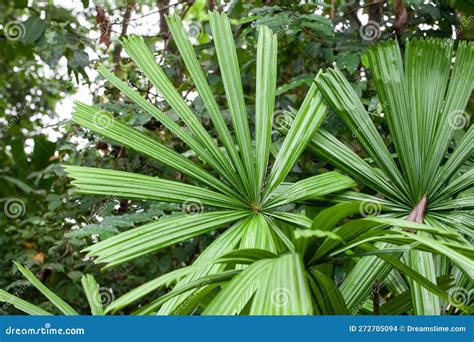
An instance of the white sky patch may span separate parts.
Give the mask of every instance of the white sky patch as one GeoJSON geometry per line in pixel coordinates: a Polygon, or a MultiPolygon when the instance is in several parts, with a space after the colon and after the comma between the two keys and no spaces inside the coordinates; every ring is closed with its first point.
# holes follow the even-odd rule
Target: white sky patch
{"type": "Polygon", "coordinates": [[[359,9],[358,14],[359,15],[357,15],[362,25],[367,25],[369,19],[369,15],[364,13],[363,14],[363,9],[359,9]]]}
{"type": "MultiPolygon", "coordinates": [[[[47,135],[49,140],[56,141],[66,133],[62,125],[63,121],[71,121],[74,101],[79,101],[91,105],[93,104],[93,94],[102,94],[104,82],[96,83],[98,73],[92,68],[85,68],[91,83],[91,89],[83,80],[78,84],[74,77],[72,81],[76,89],[76,94],[69,94],[57,103],[56,108],[57,117],[53,119],[44,117],[42,122],[47,125],[42,131],[43,134],[47,135]]],[[[100,33],[99,29],[84,16],[84,12],[95,11],[95,6],[105,2],[101,1],[90,1],[88,9],[84,9],[81,1],[75,1],[53,0],[55,6],[62,7],[72,11],[80,24],[84,27],[88,28],[88,38],[97,42],[93,48],[87,47],[85,51],[88,55],[90,60],[98,60],[100,56],[110,53],[110,51],[116,43],[122,26],[123,13],[118,9],[108,14],[108,18],[112,25],[112,41],[108,52],[105,52],[105,48],[103,44],[98,44],[100,33]]],[[[146,5],[142,5],[140,14],[133,12],[129,24],[127,34],[134,34],[146,36],[153,35],[158,32],[160,15],[155,8],[151,8],[146,5]]],[[[46,73],[50,76],[57,74],[63,76],[67,76],[67,59],[63,57],[54,71],[50,69],[46,66],[46,73]]],[[[82,148],[87,144],[87,140],[78,137],[70,140],[71,142],[77,144],[78,148],[82,148]]],[[[158,42],[156,48],[158,50],[163,48],[163,42],[158,42]]],[[[126,57],[126,53],[122,50],[121,57],[126,57]]],[[[189,94],[189,98],[194,98],[194,94],[189,94]]],[[[170,3],[176,3],[175,0],[170,3]]]]}

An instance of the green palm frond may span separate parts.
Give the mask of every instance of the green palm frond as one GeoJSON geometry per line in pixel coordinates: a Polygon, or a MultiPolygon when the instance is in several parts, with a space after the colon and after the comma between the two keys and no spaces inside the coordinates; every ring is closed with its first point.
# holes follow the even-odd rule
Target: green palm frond
{"type": "MultiPolygon", "coordinates": [[[[255,141],[252,140],[234,41],[227,15],[217,13],[210,13],[210,24],[233,129],[234,137],[224,121],[217,103],[198,61],[181,20],[176,15],[167,18],[171,32],[197,90],[207,109],[218,135],[216,140],[210,135],[165,74],[142,38],[135,36],[125,38],[122,43],[126,52],[186,125],[185,130],[100,64],[97,68],[100,74],[125,94],[142,109],[160,122],[187,145],[198,157],[202,163],[194,162],[95,107],[80,103],[76,104],[73,119],[78,124],[175,169],[195,180],[193,185],[152,177],[124,172],[74,166],[64,166],[78,192],[86,194],[111,195],[119,197],[180,203],[191,200],[205,207],[203,214],[175,216],[146,224],[90,246],[86,250],[96,263],[105,263],[105,267],[112,267],[165,247],[202,234],[224,228],[229,228],[201,254],[196,263],[212,260],[235,248],[257,248],[277,253],[294,248],[281,221],[295,221],[306,227],[310,222],[303,215],[285,212],[285,205],[323,197],[329,194],[354,187],[355,183],[348,177],[334,171],[292,183],[283,182],[326,115],[326,109],[316,85],[312,86],[304,100],[281,148],[271,163],[270,148],[277,75],[277,38],[268,27],[259,27],[257,52],[255,118],[255,141]]],[[[223,265],[208,264],[178,282],[173,292],[182,291],[182,295],[171,297],[160,310],[161,314],[170,313],[193,292],[183,290],[195,280],[222,271],[223,265]]]]}
{"type": "MultiPolygon", "coordinates": [[[[408,266],[398,259],[396,250],[378,249],[372,245],[374,241],[387,241],[391,244],[399,246],[402,251],[407,249],[420,252],[440,253],[454,259],[458,258],[466,260],[467,254],[472,257],[472,250],[456,250],[445,245],[434,248],[432,239],[421,244],[415,244],[420,241],[418,235],[391,228],[395,226],[441,235],[450,234],[441,230],[436,230],[427,225],[400,219],[374,217],[351,221],[336,228],[332,231],[312,230],[294,230],[289,239],[297,248],[293,251],[276,255],[264,250],[252,249],[241,249],[226,254],[213,262],[225,263],[229,266],[239,263],[246,265],[233,274],[222,272],[218,284],[212,283],[219,291],[215,297],[209,293],[203,296],[208,300],[200,298],[199,303],[193,303],[194,308],[203,308],[202,315],[231,315],[242,314],[259,315],[263,314],[270,315],[346,314],[350,312],[345,299],[334,281],[331,272],[325,272],[327,263],[349,258],[356,259],[363,255],[369,255],[384,261],[420,285],[423,290],[449,302],[450,298],[446,290],[452,286],[451,280],[442,287],[408,266]],[[358,255],[350,250],[359,250],[358,255]],[[296,243],[301,239],[306,243],[296,243]],[[229,277],[226,281],[222,277],[229,277]]],[[[193,279],[194,291],[201,290],[203,283],[209,279],[204,276],[201,280],[193,279]]],[[[333,208],[322,210],[321,217],[328,217],[334,212],[333,208]]],[[[470,312],[470,308],[461,303],[453,303],[466,312],[470,312]]],[[[159,297],[154,303],[154,311],[164,302],[159,297]]],[[[409,305],[404,313],[414,308],[409,305]]],[[[402,293],[407,291],[405,287],[400,287],[402,293]]]]}
{"type": "MultiPolygon", "coordinates": [[[[29,269],[22,265],[15,262],[14,264],[27,280],[29,285],[35,288],[49,300],[56,308],[60,312],[65,315],[80,315],[77,311],[40,281],[29,269]]],[[[85,295],[90,306],[92,315],[104,315],[104,310],[99,286],[93,276],[89,274],[87,274],[82,277],[81,281],[85,295]]],[[[9,303],[19,310],[30,315],[52,315],[54,314],[40,307],[23,300],[18,297],[3,290],[0,290],[0,302],[9,303]]]]}
{"type": "MultiPolygon", "coordinates": [[[[222,238],[215,240],[193,264],[162,275],[124,294],[103,308],[99,286],[91,275],[85,275],[82,279],[83,288],[93,315],[111,314],[150,296],[158,290],[175,286],[173,290],[153,300],[133,313],[140,315],[153,314],[174,302],[171,314],[191,314],[199,309],[206,315],[232,315],[239,314],[262,315],[304,315],[315,314],[332,315],[349,313],[345,298],[331,275],[332,271],[326,267],[328,262],[335,263],[343,259],[357,259],[365,255],[379,258],[401,272],[414,282],[421,285],[420,289],[447,301],[451,300],[446,290],[452,286],[451,280],[441,286],[400,261],[396,255],[401,251],[439,253],[469,267],[474,254],[471,249],[457,248],[451,244],[424,238],[420,240],[419,235],[401,230],[395,230],[390,227],[407,228],[440,236],[451,236],[449,232],[434,229],[427,225],[400,219],[376,217],[353,220],[340,226],[328,219],[335,211],[333,206],[318,214],[321,229],[291,230],[286,237],[294,247],[283,253],[271,252],[267,242],[271,241],[261,228],[273,225],[271,221],[267,223],[261,213],[240,221],[223,233],[222,238]],[[401,250],[391,249],[378,249],[372,245],[374,241],[381,241],[400,246],[401,250]],[[246,248],[247,244],[260,246],[260,248],[246,248]],[[353,253],[356,247],[359,252],[353,253]],[[178,300],[184,296],[186,300],[178,300]]],[[[76,314],[70,306],[39,282],[34,275],[21,265],[16,265],[30,282],[48,298],[60,310],[67,314],[76,314]]],[[[0,291],[0,301],[4,301],[29,314],[51,314],[41,308],[20,299],[4,291],[0,291]]],[[[406,301],[406,294],[414,291],[402,286],[400,292],[401,298],[396,297],[395,302],[406,301]]],[[[463,304],[454,302],[453,305],[466,312],[470,312],[470,308],[463,304]]],[[[343,205],[351,210],[355,202],[338,205],[338,210],[343,205]]],[[[405,302],[402,313],[414,308],[405,302]]],[[[426,305],[422,302],[413,305],[426,305]]],[[[289,226],[282,226],[283,231],[289,226]]]]}
{"type": "MultiPolygon", "coordinates": [[[[368,50],[370,69],[374,78],[377,92],[388,126],[396,156],[392,159],[375,126],[360,100],[338,68],[329,70],[318,77],[315,82],[325,100],[357,138],[374,163],[369,164],[327,132],[319,130],[308,146],[311,151],[330,162],[362,184],[378,192],[383,198],[384,204],[377,203],[379,199],[363,200],[359,195],[339,196],[338,201],[342,203],[349,202],[358,197],[365,202],[358,208],[361,215],[371,214],[400,218],[407,218],[417,205],[426,199],[426,205],[418,222],[423,222],[432,227],[450,232],[456,237],[447,248],[466,248],[471,251],[473,220],[454,220],[455,217],[471,217],[472,199],[457,197],[464,191],[473,187],[472,169],[458,174],[462,166],[472,155],[474,144],[474,127],[459,127],[459,122],[472,92],[474,81],[474,43],[460,42],[455,51],[452,41],[435,39],[408,41],[405,47],[404,61],[397,41],[391,40],[368,50]],[[464,128],[466,132],[453,151],[449,149],[455,131],[464,128]]],[[[341,284],[341,291],[351,310],[360,305],[370,292],[371,284],[388,276],[393,265],[373,257],[366,257],[361,259],[341,284]]],[[[402,254],[408,264],[420,274],[435,283],[437,276],[432,252],[411,251],[402,254]]],[[[416,314],[440,314],[440,305],[438,297],[426,291],[416,282],[411,282],[414,309],[416,314]]],[[[429,232],[410,233],[401,231],[419,242],[429,239],[429,249],[439,249],[438,244],[446,245],[446,238],[429,232]]],[[[450,256],[451,266],[448,271],[458,267],[468,279],[472,280],[474,273],[472,262],[458,257],[450,256]]],[[[352,210],[347,211],[347,215],[358,213],[355,205],[347,204],[352,210]]],[[[388,242],[379,242],[378,248],[391,248],[388,242]]]]}
{"type": "Polygon", "coordinates": [[[29,269],[18,263],[14,263],[18,269],[29,282],[36,288],[46,297],[48,298],[50,302],[64,314],[67,315],[79,315],[72,307],[53,292],[42,283],[29,269]]]}
{"type": "MultiPolygon", "coordinates": [[[[158,121],[186,145],[196,158],[190,159],[95,106],[76,102],[73,119],[76,123],[176,170],[188,177],[186,183],[128,172],[70,165],[64,167],[78,193],[183,204],[194,202],[204,209],[199,213],[179,213],[144,224],[93,244],[86,248],[87,256],[105,268],[111,268],[200,235],[218,231],[218,236],[201,253],[192,264],[159,276],[124,294],[107,305],[103,305],[99,286],[92,275],[84,275],[81,281],[92,315],[112,314],[125,308],[134,307],[134,314],[283,315],[328,315],[374,313],[369,298],[374,285],[382,282],[395,297],[380,307],[382,313],[411,314],[440,314],[442,305],[447,302],[464,313],[472,313],[472,309],[463,303],[453,302],[448,292],[452,286],[471,284],[474,275],[473,218],[474,200],[462,194],[474,183],[472,169],[473,127],[466,127],[453,149],[453,135],[460,128],[453,116],[463,112],[473,88],[474,72],[474,44],[461,42],[455,51],[452,41],[432,39],[407,41],[404,60],[397,42],[389,41],[368,51],[369,63],[393,145],[386,146],[369,114],[349,83],[337,68],[318,73],[298,110],[294,110],[291,126],[281,128],[287,136],[274,156],[270,152],[277,74],[277,38],[268,27],[259,26],[256,64],[255,126],[251,128],[230,21],[226,15],[215,12],[208,15],[231,123],[228,127],[180,18],[174,15],[167,18],[170,31],[191,79],[209,114],[217,136],[211,135],[167,76],[142,38],[135,36],[125,38],[122,43],[126,52],[181,120],[176,122],[101,64],[96,67],[99,73],[145,112],[158,121]],[[306,148],[329,161],[345,175],[336,170],[287,183],[288,175],[306,148]],[[330,106],[357,138],[371,159],[363,159],[331,134],[320,128],[330,106]],[[331,201],[332,206],[315,211],[313,216],[301,206],[331,201]],[[378,196],[347,190],[356,186],[354,180],[376,192],[378,196]]],[[[72,307],[43,284],[24,266],[17,264],[18,271],[64,315],[78,315],[72,307]]],[[[29,314],[47,315],[52,313],[0,289],[0,299],[29,314]]]]}

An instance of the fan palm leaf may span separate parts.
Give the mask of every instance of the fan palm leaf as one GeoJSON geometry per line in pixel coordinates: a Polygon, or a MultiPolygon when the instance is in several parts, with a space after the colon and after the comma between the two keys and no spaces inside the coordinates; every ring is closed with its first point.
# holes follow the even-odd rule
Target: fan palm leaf
{"type": "MultiPolygon", "coordinates": [[[[472,92],[474,81],[474,43],[459,42],[456,51],[451,40],[427,39],[406,41],[404,61],[398,43],[392,40],[369,49],[368,54],[370,67],[392,140],[395,158],[389,152],[364,106],[340,70],[334,68],[320,75],[315,81],[326,102],[350,129],[372,159],[372,164],[362,159],[334,137],[322,130],[318,130],[309,145],[309,149],[355,179],[383,196],[383,203],[377,198],[370,199],[354,193],[337,197],[336,201],[346,203],[356,199],[365,201],[358,211],[365,216],[371,214],[388,216],[421,222],[457,235],[455,246],[463,245],[472,250],[471,244],[473,224],[469,212],[473,207],[472,198],[459,198],[459,194],[472,187],[473,179],[472,169],[458,173],[462,166],[472,155],[474,145],[474,128],[467,126],[465,108],[472,92]],[[455,131],[465,127],[464,135],[453,151],[449,148],[455,131]]],[[[359,306],[369,293],[373,282],[381,281],[390,274],[392,266],[379,258],[367,257],[361,260],[345,279],[341,286],[341,291],[351,310],[359,306]]],[[[436,277],[451,271],[452,267],[445,268],[441,274],[437,274],[433,256],[430,252],[411,251],[400,254],[407,264],[432,282],[436,282],[436,277]]],[[[437,296],[427,292],[415,282],[410,282],[414,306],[416,314],[440,314],[440,302],[437,296]]],[[[427,232],[412,234],[408,231],[403,233],[434,247],[445,239],[427,232]]],[[[471,281],[474,275],[472,260],[460,266],[455,258],[451,260],[463,273],[463,277],[471,281]]],[[[390,248],[389,244],[378,244],[379,248],[390,248]]],[[[348,215],[357,213],[357,209],[348,204],[353,210],[348,215]]]]}
{"type": "MultiPolygon", "coordinates": [[[[259,27],[257,55],[255,119],[255,141],[252,141],[236,51],[229,21],[225,14],[210,13],[210,21],[214,44],[233,128],[233,136],[224,121],[217,103],[198,61],[183,24],[176,15],[166,18],[173,38],[199,94],[204,102],[218,135],[217,140],[211,136],[165,74],[142,38],[135,36],[125,38],[122,43],[127,53],[188,128],[184,129],[102,65],[96,67],[100,74],[185,143],[198,156],[199,161],[192,161],[96,107],[80,103],[76,103],[73,119],[78,124],[175,169],[193,179],[193,185],[189,184],[125,172],[77,166],[65,166],[65,170],[73,180],[78,192],[86,194],[112,195],[119,197],[180,203],[195,202],[206,208],[200,215],[184,215],[158,220],[130,230],[90,246],[85,250],[98,263],[104,263],[106,268],[126,262],[159,249],[218,229],[229,228],[197,258],[196,263],[204,263],[236,248],[257,248],[278,252],[293,247],[280,226],[282,221],[291,221],[307,226],[311,223],[304,215],[285,213],[283,205],[316,198],[356,186],[350,178],[337,172],[332,172],[316,176],[294,183],[284,183],[285,179],[326,114],[326,108],[315,83],[310,89],[297,113],[295,121],[273,163],[270,162],[270,147],[276,84],[277,38],[268,27],[259,27]]],[[[222,270],[223,265],[207,265],[179,281],[174,291],[180,291],[194,281],[222,270]]],[[[185,290],[181,295],[167,302],[160,313],[170,313],[191,293],[185,290]]]]}
{"type": "MultiPolygon", "coordinates": [[[[390,254],[400,252],[395,249],[377,249],[373,243],[379,241],[388,242],[405,250],[411,246],[418,251],[434,253],[454,259],[468,267],[474,253],[471,249],[458,248],[447,243],[420,240],[419,236],[399,229],[408,229],[419,232],[429,232],[435,236],[452,237],[452,233],[435,229],[427,225],[400,219],[378,217],[357,219],[338,226],[336,220],[329,220],[336,207],[332,207],[322,211],[315,220],[311,229],[297,229],[283,225],[281,229],[290,228],[285,235],[287,242],[293,246],[282,253],[271,252],[266,240],[260,238],[260,228],[270,226],[261,214],[245,218],[224,232],[221,239],[217,239],[200,257],[200,261],[160,276],[126,293],[105,307],[102,304],[99,286],[91,275],[83,275],[82,284],[93,315],[108,314],[132,305],[139,300],[152,296],[158,290],[175,286],[173,290],[151,301],[133,313],[139,315],[153,314],[174,300],[178,303],[170,313],[177,314],[191,314],[200,308],[203,314],[214,315],[233,315],[237,314],[270,315],[348,314],[348,308],[342,294],[333,279],[327,265],[348,258],[356,259],[364,255],[371,255],[383,260],[418,284],[422,290],[435,295],[444,300],[450,300],[447,291],[452,285],[452,279],[444,277],[441,285],[428,279],[390,254]],[[246,248],[246,244],[260,246],[260,248],[246,248]],[[189,292],[184,301],[176,300],[189,292]],[[242,234],[241,227],[246,228],[242,234]]],[[[26,267],[16,264],[27,280],[41,292],[64,314],[73,315],[77,314],[70,306],[46,287],[26,267]]],[[[51,313],[4,291],[0,291],[0,300],[14,305],[20,310],[33,315],[46,315],[51,313]]],[[[394,301],[403,303],[402,308],[394,307],[391,302],[383,309],[387,313],[404,313],[414,308],[405,298],[414,290],[401,287],[394,301]]],[[[453,303],[460,309],[470,313],[470,308],[462,303],[453,303]]],[[[348,207],[358,203],[341,204],[348,207]]],[[[345,209],[338,205],[337,210],[345,209]]]]}

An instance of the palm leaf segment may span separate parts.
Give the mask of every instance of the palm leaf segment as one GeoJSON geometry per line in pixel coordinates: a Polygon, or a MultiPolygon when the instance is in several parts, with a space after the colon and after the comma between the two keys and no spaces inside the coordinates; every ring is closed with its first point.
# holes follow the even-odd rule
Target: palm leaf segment
{"type": "MultiPolygon", "coordinates": [[[[157,312],[183,315],[192,313],[203,308],[202,314],[217,315],[250,314],[255,315],[269,315],[348,314],[346,303],[333,278],[331,264],[350,257],[358,258],[357,254],[347,252],[361,246],[368,254],[377,256],[421,285],[428,291],[447,301],[449,297],[445,290],[389,254],[389,250],[380,251],[371,245],[375,241],[387,241],[405,246],[417,242],[412,238],[389,228],[393,226],[424,232],[428,232],[443,237],[453,237],[449,232],[438,231],[426,225],[401,219],[377,218],[365,218],[353,220],[337,227],[338,219],[333,219],[336,212],[344,211],[340,204],[322,211],[314,221],[322,224],[314,225],[308,229],[295,229],[290,225],[281,224],[279,228],[290,233],[285,238],[290,246],[288,251],[279,255],[265,249],[245,248],[245,245],[220,257],[208,259],[166,274],[148,282],[118,298],[105,309],[106,312],[114,312],[151,295],[158,289],[174,279],[179,285],[171,291],[140,308],[135,314],[153,314],[157,312]],[[213,273],[204,274],[203,267],[207,265],[226,264],[225,268],[213,273]],[[200,270],[193,277],[192,281],[182,282],[179,277],[193,272],[196,268],[200,270]],[[169,303],[176,303],[171,311],[169,303]],[[379,225],[384,225],[386,229],[380,229],[379,225]],[[185,297],[182,293],[191,293],[185,297]],[[365,235],[365,239],[358,238],[365,235]]],[[[222,236],[222,241],[232,244],[239,229],[237,226],[226,231],[222,236]]],[[[457,307],[467,312],[470,308],[458,302],[457,307]]],[[[221,242],[217,239],[211,247],[204,252],[206,254],[221,242]]],[[[401,301],[406,300],[408,290],[399,296],[401,301]]],[[[428,250],[425,245],[417,245],[420,250],[428,250]]],[[[457,254],[460,259],[467,258],[461,254],[457,254]]],[[[255,217],[249,220],[259,220],[255,217]]]]}
{"type": "MultiPolygon", "coordinates": [[[[281,211],[281,205],[322,196],[340,190],[355,186],[351,179],[336,172],[311,177],[293,184],[283,181],[323,120],[326,110],[316,85],[312,86],[298,112],[295,120],[268,174],[276,81],[277,40],[269,28],[260,27],[258,37],[255,118],[255,141],[252,143],[235,47],[229,21],[225,14],[210,13],[210,21],[215,47],[235,134],[236,143],[223,119],[216,101],[198,61],[180,18],[172,16],[167,19],[171,32],[192,79],[205,104],[219,137],[218,142],[212,138],[169,80],[142,39],[134,36],[123,40],[124,49],[184,122],[188,130],[184,129],[100,64],[97,71],[149,114],[162,123],[193,150],[207,167],[214,169],[215,174],[206,171],[199,165],[95,107],[79,103],[75,105],[73,120],[77,123],[174,168],[202,185],[191,185],[132,173],[74,166],[64,166],[80,193],[96,194],[181,203],[188,201],[201,203],[210,209],[199,215],[184,215],[156,221],[120,234],[91,246],[87,250],[98,262],[110,267],[133,259],[156,250],[222,227],[231,227],[208,247],[199,258],[200,262],[218,257],[236,247],[264,249],[273,252],[279,252],[292,247],[284,232],[279,227],[280,222],[289,221],[294,224],[308,227],[312,224],[306,217],[281,211]]],[[[198,278],[222,269],[221,265],[207,265],[178,283],[177,289],[198,278]]],[[[170,312],[177,302],[164,306],[162,312],[170,312]]]]}
{"type": "MultiPolygon", "coordinates": [[[[447,301],[449,297],[445,290],[449,285],[449,277],[439,277],[439,284],[435,284],[395,258],[387,254],[388,250],[377,251],[368,241],[381,240],[404,245],[415,242],[408,236],[404,236],[395,230],[376,228],[380,224],[430,232],[439,236],[452,237],[451,233],[434,229],[426,225],[405,220],[375,217],[352,220],[336,228],[342,213],[359,204],[353,202],[340,204],[321,211],[316,218],[311,229],[294,230],[293,226],[282,224],[282,229],[294,232],[286,237],[291,245],[289,252],[278,255],[263,249],[242,248],[226,253],[220,257],[200,262],[175,270],[143,284],[118,298],[104,308],[101,302],[101,294],[107,299],[111,295],[106,288],[99,288],[93,276],[85,275],[82,280],[85,294],[94,315],[111,313],[130,305],[162,288],[167,288],[177,283],[181,285],[137,310],[135,314],[155,314],[160,307],[174,301],[178,301],[171,313],[176,314],[191,314],[197,309],[204,306],[203,314],[225,315],[238,314],[270,315],[349,314],[344,298],[333,280],[328,262],[335,262],[337,258],[357,257],[356,254],[345,255],[347,251],[359,246],[382,259],[421,285],[428,291],[447,301]],[[225,269],[218,272],[202,275],[205,265],[225,265],[225,269]],[[188,281],[188,276],[197,272],[203,276],[188,281]],[[367,230],[372,238],[359,239],[367,230]],[[217,287],[222,288],[216,295],[217,287]]],[[[25,277],[63,313],[70,316],[78,313],[46,287],[25,267],[15,264],[25,277]]],[[[0,300],[11,304],[20,310],[33,315],[45,315],[50,313],[0,289],[0,300]]],[[[409,289],[382,306],[381,311],[401,314],[412,308],[407,299],[411,293],[409,289]]],[[[232,244],[239,231],[237,226],[224,232],[221,240],[216,240],[213,245],[232,244]]],[[[457,307],[467,312],[473,311],[462,303],[456,303],[457,307]]],[[[419,245],[420,250],[425,250],[427,246],[419,245]]]]}
{"type": "MultiPolygon", "coordinates": [[[[391,41],[368,50],[369,62],[375,82],[377,93],[386,118],[395,153],[395,159],[389,152],[365,108],[348,82],[337,68],[329,70],[317,78],[316,83],[325,100],[350,129],[372,159],[372,163],[368,163],[327,132],[319,130],[308,147],[319,156],[326,159],[361,183],[384,195],[383,199],[351,193],[340,196],[340,202],[363,201],[362,206],[351,213],[372,214],[406,218],[451,232],[457,236],[457,242],[452,247],[457,248],[461,243],[471,248],[473,222],[469,210],[473,210],[474,202],[471,197],[455,198],[463,191],[472,187],[474,180],[472,168],[461,172],[461,167],[472,157],[474,132],[473,127],[467,127],[468,117],[464,110],[471,95],[474,82],[474,43],[460,42],[455,52],[452,41],[435,39],[407,41],[404,62],[397,41],[391,41]],[[454,132],[462,128],[467,129],[455,148],[451,149],[454,132]]],[[[342,284],[341,290],[351,310],[359,305],[367,296],[372,284],[389,274],[391,267],[379,259],[370,257],[360,261],[342,284]]],[[[436,275],[448,274],[451,269],[449,262],[436,265],[432,254],[423,252],[409,252],[405,256],[410,266],[432,281],[436,282],[436,275]]],[[[439,314],[440,303],[437,297],[426,292],[416,284],[412,283],[412,293],[416,314],[439,314]]],[[[454,272],[459,284],[471,282],[474,273],[472,262],[459,266],[457,258],[450,258],[460,268],[454,272]]],[[[403,232],[423,243],[440,244],[431,234],[403,232]]],[[[387,249],[388,245],[377,245],[387,249]]]]}
{"type": "MultiPolygon", "coordinates": [[[[39,280],[34,273],[24,266],[15,262],[17,268],[27,280],[29,284],[33,286],[44,296],[49,300],[58,311],[65,315],[79,315],[79,313],[75,310],[66,302],[52,291],[39,280]]],[[[101,292],[105,288],[100,288],[94,277],[88,273],[82,276],[81,281],[84,292],[90,307],[91,315],[104,315],[103,298],[101,298],[101,292]]],[[[17,309],[31,315],[52,315],[54,314],[38,306],[28,302],[18,297],[3,290],[0,290],[0,302],[4,302],[12,305],[17,309]]]]}

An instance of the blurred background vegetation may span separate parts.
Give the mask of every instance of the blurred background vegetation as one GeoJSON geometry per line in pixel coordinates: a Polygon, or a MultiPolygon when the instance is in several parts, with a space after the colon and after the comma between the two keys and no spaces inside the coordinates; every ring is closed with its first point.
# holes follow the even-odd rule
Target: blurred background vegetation
{"type": "MultiPolygon", "coordinates": [[[[275,116],[277,124],[279,113],[299,105],[313,78],[320,69],[336,64],[344,71],[370,112],[382,111],[366,68],[367,60],[365,51],[368,46],[391,38],[398,39],[402,45],[406,38],[430,36],[472,40],[474,36],[474,2],[453,0],[331,1],[304,0],[298,1],[263,0],[247,1],[191,0],[187,1],[67,0],[59,1],[1,0],[0,8],[0,204],[0,287],[27,300],[49,307],[22,280],[12,262],[17,261],[30,267],[43,282],[76,308],[84,304],[79,281],[83,273],[92,273],[105,288],[100,288],[107,301],[162,273],[190,263],[213,238],[212,233],[163,250],[105,273],[87,260],[80,251],[98,236],[112,235],[137,224],[185,210],[200,211],[199,207],[181,207],[162,203],[133,201],[93,196],[78,196],[72,192],[60,164],[67,163],[102,167],[180,179],[182,175],[70,123],[73,100],[79,99],[87,103],[104,103],[103,108],[120,115],[128,122],[192,158],[192,154],[165,129],[98,76],[93,66],[98,60],[109,66],[121,79],[126,80],[171,117],[178,118],[122,51],[119,43],[120,37],[132,34],[143,35],[167,73],[195,112],[210,130],[209,117],[195,91],[168,31],[164,16],[175,12],[185,20],[200,60],[219,103],[225,108],[225,98],[213,46],[210,42],[207,10],[225,11],[232,20],[244,88],[246,94],[255,94],[256,25],[268,25],[278,36],[278,95],[275,116]]],[[[356,151],[362,153],[361,148],[333,114],[329,113],[323,125],[356,151]]],[[[329,166],[306,154],[293,169],[293,175],[311,175],[329,166]]],[[[16,314],[14,307],[0,307],[0,314],[16,314]]],[[[254,98],[249,95],[247,101],[252,116],[254,98]]],[[[273,150],[282,138],[275,132],[273,150]]],[[[386,133],[385,122],[379,121],[379,130],[386,133]]],[[[467,112],[472,113],[474,105],[471,99],[467,112]]]]}

